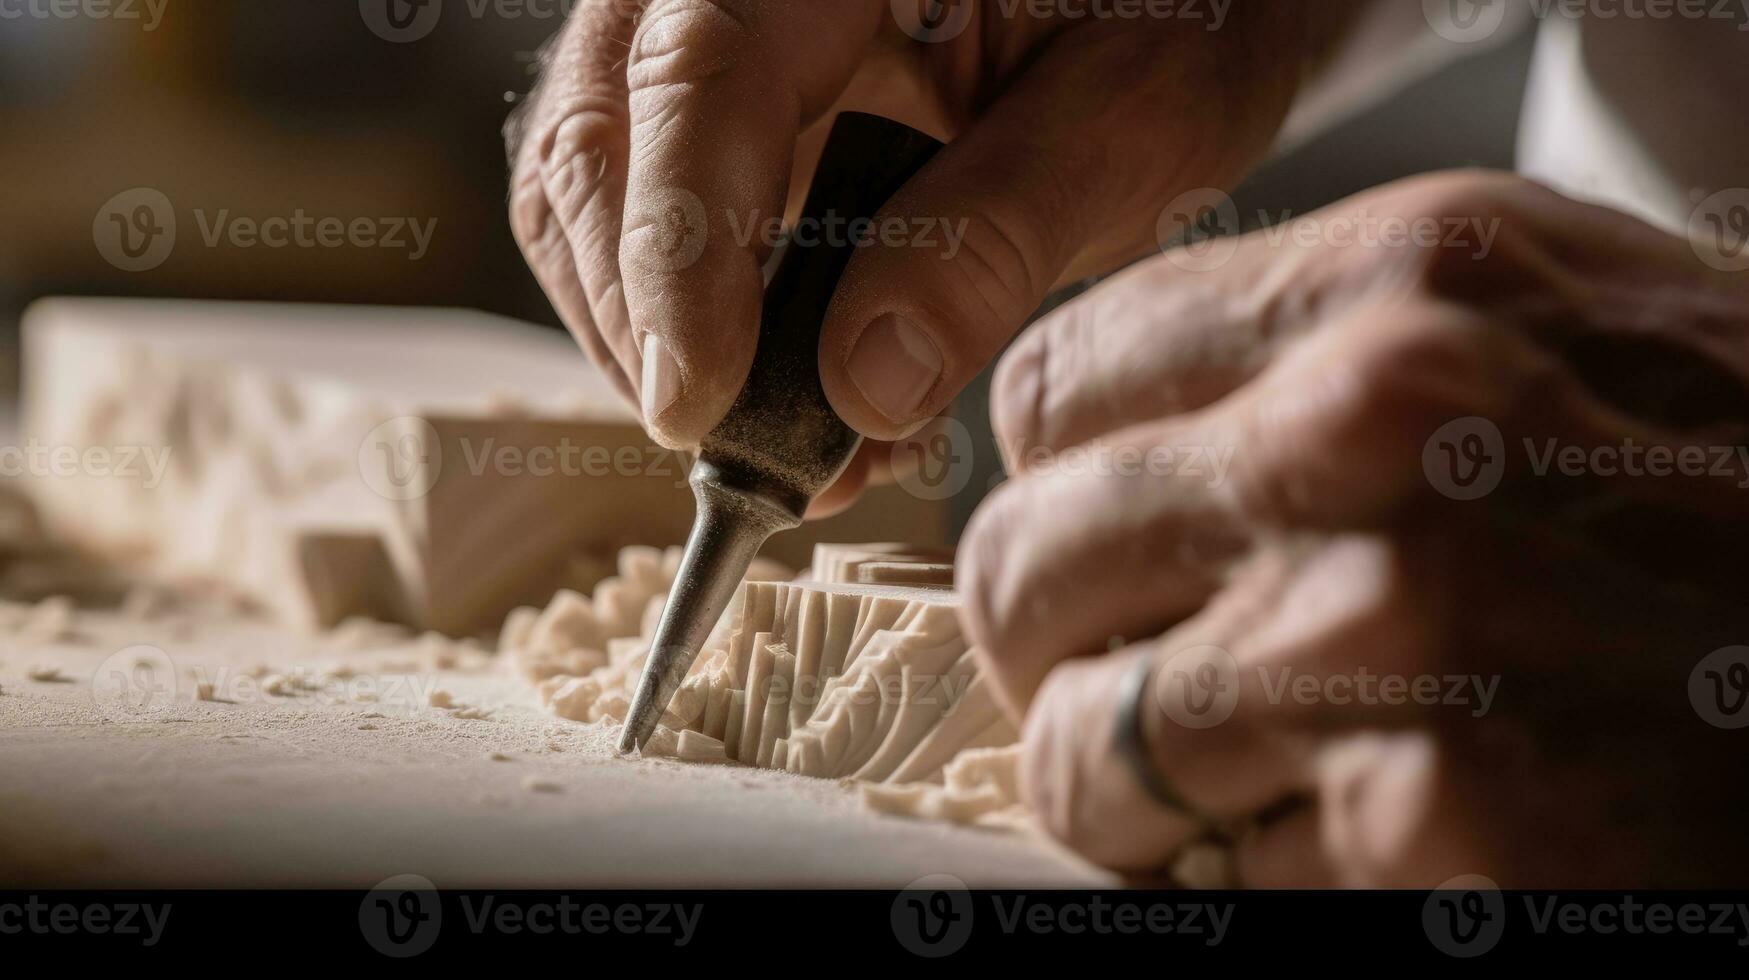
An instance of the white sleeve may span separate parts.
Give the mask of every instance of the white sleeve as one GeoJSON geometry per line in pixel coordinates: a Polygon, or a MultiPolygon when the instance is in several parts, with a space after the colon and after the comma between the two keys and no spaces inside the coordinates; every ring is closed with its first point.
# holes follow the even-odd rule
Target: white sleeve
{"type": "Polygon", "coordinates": [[[1390,97],[1393,93],[1460,60],[1481,54],[1509,41],[1534,21],[1530,5],[1501,0],[1380,0],[1362,15],[1315,77],[1309,81],[1289,115],[1277,140],[1277,152],[1287,150],[1390,97]]]}

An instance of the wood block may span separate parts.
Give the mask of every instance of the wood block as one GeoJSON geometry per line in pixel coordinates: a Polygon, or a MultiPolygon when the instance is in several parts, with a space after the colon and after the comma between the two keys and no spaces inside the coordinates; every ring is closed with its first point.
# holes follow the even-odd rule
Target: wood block
{"type": "MultiPolygon", "coordinates": [[[[939,569],[944,566],[951,571],[954,554],[952,549],[926,542],[921,544],[878,543],[872,544],[823,544],[814,549],[809,577],[818,582],[854,584],[901,584],[880,581],[880,575],[894,575],[896,569],[908,566],[923,566],[936,569],[935,575],[939,577],[939,569]],[[862,574],[863,566],[877,566],[873,581],[865,581],[862,574]]],[[[951,573],[946,577],[951,585],[951,573]]]]}
{"type": "MultiPolygon", "coordinates": [[[[520,604],[544,604],[560,587],[587,591],[612,570],[615,553],[627,544],[676,545],[684,540],[694,511],[683,456],[652,445],[627,406],[562,333],[470,311],[54,298],[36,304],[25,314],[25,433],[48,452],[132,452],[132,475],[92,469],[30,481],[48,532],[131,569],[163,578],[216,581],[233,587],[295,626],[322,629],[361,612],[455,635],[491,632],[520,604]]],[[[766,554],[799,568],[817,541],[902,534],[929,542],[946,540],[947,508],[887,486],[843,516],[776,537],[766,554]]]]}
{"type": "MultiPolygon", "coordinates": [[[[736,620],[693,678],[708,678],[707,704],[728,698],[731,714],[724,729],[729,758],[745,764],[785,768],[798,774],[879,782],[941,782],[943,769],[963,747],[1012,744],[1018,735],[976,675],[975,660],[959,627],[957,596],[946,590],[806,582],[750,582],[744,585],[736,620]],[[745,673],[732,669],[745,654],[745,673]],[[836,630],[816,625],[836,620],[836,630]]],[[[713,736],[716,720],[708,710],[693,728],[713,736]]]]}

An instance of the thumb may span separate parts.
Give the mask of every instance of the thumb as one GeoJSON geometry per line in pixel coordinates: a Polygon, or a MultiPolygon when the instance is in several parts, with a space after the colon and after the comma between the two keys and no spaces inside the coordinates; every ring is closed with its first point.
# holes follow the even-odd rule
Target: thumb
{"type": "Polygon", "coordinates": [[[845,422],[873,439],[899,440],[942,411],[1000,350],[1060,283],[1110,271],[1158,246],[1160,206],[1187,189],[1229,183],[1266,150],[1295,84],[1280,54],[1233,22],[1218,34],[1163,22],[1143,29],[1127,22],[1120,27],[1098,24],[1061,34],[982,116],[891,200],[864,237],[884,247],[860,249],[845,272],[822,332],[820,367],[824,389],[845,422]],[[1257,61],[1257,72],[1222,62],[1235,58],[1257,61]]]}

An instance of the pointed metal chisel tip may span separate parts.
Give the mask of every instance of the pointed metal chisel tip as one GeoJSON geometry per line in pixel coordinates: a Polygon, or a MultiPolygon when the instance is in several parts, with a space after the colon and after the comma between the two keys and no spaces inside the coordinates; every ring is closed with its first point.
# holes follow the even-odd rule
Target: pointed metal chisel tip
{"type": "Polygon", "coordinates": [[[655,732],[672,699],[732,598],[761,546],[777,528],[796,525],[800,519],[775,510],[740,492],[730,491],[695,473],[693,482],[699,509],[626,718],[617,750],[624,755],[643,748],[655,732]]]}

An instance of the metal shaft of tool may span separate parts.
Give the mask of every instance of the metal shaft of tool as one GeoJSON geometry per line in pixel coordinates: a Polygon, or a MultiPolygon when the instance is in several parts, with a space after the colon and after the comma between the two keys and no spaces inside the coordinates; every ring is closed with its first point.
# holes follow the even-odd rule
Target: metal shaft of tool
{"type": "Polygon", "coordinates": [[[774,533],[800,525],[802,517],[754,489],[725,486],[719,474],[706,462],[697,463],[691,481],[697,500],[697,514],[676,578],[653,639],[651,650],[630,706],[618,749],[623,754],[642,748],[657,728],[664,713],[763,544],[774,533]]]}
{"type": "MultiPolygon", "coordinates": [[[[744,387],[724,418],[702,440],[690,479],[698,504],[694,526],[618,744],[624,754],[647,743],[763,543],[774,533],[798,526],[811,501],[833,484],[854,456],[862,438],[836,415],[824,393],[818,367],[820,328],[844,271],[860,244],[843,236],[791,241],[767,288],[756,352],[744,387]]],[[[872,221],[878,210],[942,145],[928,136],[888,119],[846,112],[836,120],[816,170],[802,219],[821,227],[872,221]]]]}

